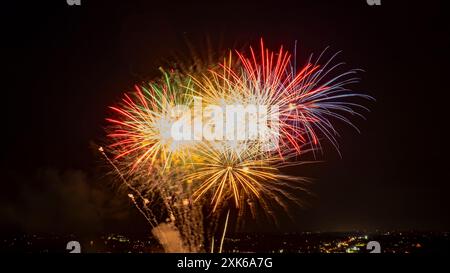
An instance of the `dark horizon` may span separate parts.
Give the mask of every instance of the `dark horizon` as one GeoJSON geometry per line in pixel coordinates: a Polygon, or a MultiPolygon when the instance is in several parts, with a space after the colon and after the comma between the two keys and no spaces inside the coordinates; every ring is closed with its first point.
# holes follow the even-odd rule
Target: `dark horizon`
{"type": "Polygon", "coordinates": [[[446,93],[448,88],[445,83],[448,70],[449,29],[444,22],[444,10],[442,1],[423,2],[417,5],[406,1],[391,2],[383,1],[381,6],[368,6],[365,0],[343,1],[339,3],[327,1],[258,2],[194,3],[165,3],[151,4],[144,1],[98,1],[94,3],[82,0],[82,6],[68,6],[64,0],[58,2],[8,3],[4,5],[2,50],[7,63],[3,65],[3,147],[1,155],[2,189],[0,202],[1,234],[20,231],[26,233],[53,231],[63,234],[125,231],[131,234],[147,231],[145,222],[129,203],[126,194],[117,193],[104,171],[105,165],[95,148],[105,139],[104,128],[109,106],[120,100],[122,93],[132,89],[133,85],[158,76],[158,67],[175,55],[188,55],[187,40],[200,49],[208,36],[216,45],[223,41],[222,48],[244,47],[257,44],[261,36],[272,50],[282,45],[291,49],[297,40],[299,60],[304,61],[311,53],[318,54],[329,45],[332,53],[343,50],[337,60],[346,62],[346,67],[363,69],[360,83],[352,87],[356,90],[373,96],[376,100],[363,103],[372,111],[364,114],[367,120],[353,119],[361,133],[339,122],[341,156],[331,147],[325,147],[326,155],[317,159],[321,162],[289,170],[294,174],[313,178],[309,189],[313,194],[305,197],[306,207],[291,209],[295,223],[280,215],[280,226],[249,224],[247,231],[266,232],[363,230],[424,230],[449,231],[450,191],[446,169],[446,93]]]}

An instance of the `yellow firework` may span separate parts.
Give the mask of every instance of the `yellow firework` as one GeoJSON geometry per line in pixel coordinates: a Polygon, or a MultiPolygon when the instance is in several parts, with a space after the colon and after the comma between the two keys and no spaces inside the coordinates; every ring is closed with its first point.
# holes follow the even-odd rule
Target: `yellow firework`
{"type": "MultiPolygon", "coordinates": [[[[210,143],[199,146],[197,152],[198,160],[194,163],[194,170],[185,178],[198,186],[193,194],[194,202],[211,193],[211,201],[214,211],[228,200],[233,200],[236,207],[240,207],[242,203],[251,199],[262,200],[265,198],[276,195],[277,188],[277,184],[284,185],[283,181],[292,180],[292,177],[286,176],[279,173],[278,164],[281,158],[273,157],[268,157],[247,143],[230,146],[226,143],[216,143],[210,143]]],[[[286,195],[280,190],[281,195],[286,195]]]]}

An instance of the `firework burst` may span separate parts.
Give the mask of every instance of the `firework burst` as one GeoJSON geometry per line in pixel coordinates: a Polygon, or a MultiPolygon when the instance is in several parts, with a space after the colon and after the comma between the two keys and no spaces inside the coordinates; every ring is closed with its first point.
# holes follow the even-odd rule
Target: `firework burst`
{"type": "Polygon", "coordinates": [[[128,94],[124,94],[124,98],[119,106],[110,106],[118,117],[106,119],[112,125],[108,127],[108,135],[114,142],[108,146],[108,150],[114,155],[114,160],[120,162],[123,169],[127,169],[127,173],[136,172],[140,167],[147,171],[158,165],[156,161],[164,163],[163,168],[169,167],[172,161],[183,161],[187,158],[186,153],[188,153],[190,143],[186,142],[176,141],[171,134],[171,124],[183,117],[178,116],[174,114],[173,110],[176,105],[190,105],[192,101],[192,97],[189,93],[189,80],[182,79],[177,75],[170,74],[163,71],[163,80],[156,82],[152,82],[145,86],[135,86],[135,92],[128,94]]]}
{"type": "MultiPolygon", "coordinates": [[[[358,81],[356,69],[337,74],[343,63],[333,64],[336,54],[322,65],[323,53],[315,60],[311,56],[305,65],[297,67],[296,58],[282,47],[276,52],[268,50],[261,39],[258,51],[250,48],[248,53],[230,51],[219,64],[202,65],[201,72],[184,74],[176,71],[169,73],[164,71],[161,79],[142,86],[136,86],[134,92],[127,94],[119,105],[110,107],[116,116],[109,119],[108,135],[111,140],[106,152],[112,155],[111,159],[102,152],[120,175],[121,179],[133,192],[130,197],[135,205],[154,227],[158,221],[154,209],[163,210],[170,230],[179,230],[184,242],[193,251],[198,251],[203,243],[198,234],[202,232],[202,206],[209,203],[212,214],[220,215],[221,208],[232,207],[241,212],[247,206],[254,216],[258,207],[269,213],[276,205],[286,211],[290,202],[301,204],[295,193],[306,191],[304,186],[306,179],[282,174],[283,167],[302,164],[301,157],[307,152],[322,149],[321,140],[327,140],[338,149],[337,140],[338,133],[333,124],[333,120],[339,120],[353,126],[348,116],[355,115],[362,116],[358,110],[366,108],[352,101],[356,98],[371,99],[369,96],[352,92],[348,87],[358,81]],[[255,113],[247,111],[236,127],[246,131],[249,125],[246,121],[251,115],[258,115],[258,133],[256,138],[234,139],[205,139],[203,124],[210,125],[214,118],[204,114],[211,105],[224,109],[230,105],[240,105],[244,110],[253,105],[264,106],[264,111],[255,113]],[[194,135],[192,139],[180,139],[174,135],[173,125],[181,122],[190,129],[185,131],[194,135]],[[182,104],[184,110],[177,109],[182,104]]],[[[214,128],[227,127],[226,119],[223,123],[215,124],[214,128]]]]}

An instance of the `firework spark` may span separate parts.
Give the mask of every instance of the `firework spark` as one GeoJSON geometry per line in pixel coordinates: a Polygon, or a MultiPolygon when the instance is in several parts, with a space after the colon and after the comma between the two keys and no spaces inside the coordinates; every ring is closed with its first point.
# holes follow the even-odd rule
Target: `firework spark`
{"type": "Polygon", "coordinates": [[[230,51],[221,63],[202,64],[202,71],[185,74],[178,71],[164,72],[161,79],[142,86],[136,86],[133,93],[125,94],[120,105],[111,107],[115,117],[109,119],[108,135],[112,142],[103,153],[129,189],[134,192],[129,197],[154,228],[159,225],[159,218],[165,218],[166,228],[157,229],[156,234],[163,236],[160,230],[171,230],[171,234],[180,234],[183,245],[176,248],[197,251],[203,247],[202,205],[209,203],[212,214],[220,215],[221,209],[233,207],[241,211],[248,206],[253,216],[257,207],[269,213],[275,205],[287,211],[289,202],[301,204],[295,193],[305,190],[304,186],[306,179],[283,174],[282,169],[288,166],[302,164],[302,155],[322,148],[321,140],[328,140],[338,151],[337,132],[334,126],[334,120],[339,120],[356,128],[348,117],[352,115],[362,116],[358,110],[368,110],[353,99],[371,99],[371,97],[351,91],[349,87],[358,81],[357,70],[350,70],[339,73],[344,63],[333,64],[337,54],[322,64],[324,52],[314,61],[312,55],[305,65],[297,67],[295,50],[294,56],[282,47],[274,52],[266,48],[261,40],[258,50],[250,48],[248,53],[230,51]],[[221,123],[211,125],[213,118],[205,114],[211,105],[223,109],[230,105],[238,105],[247,111],[251,105],[264,106],[262,113],[245,112],[236,123],[239,130],[248,130],[250,116],[257,115],[258,131],[256,138],[235,139],[225,138],[208,139],[204,137],[206,125],[210,128],[227,128],[230,122],[227,118],[221,123]],[[180,140],[178,135],[174,135],[174,124],[183,124],[194,137],[180,140]],[[110,160],[106,153],[113,155],[110,160]],[[164,213],[155,213],[157,209],[164,213]]]}
{"type": "Polygon", "coordinates": [[[174,115],[173,110],[176,105],[190,105],[192,97],[189,94],[189,81],[183,82],[178,75],[173,75],[163,71],[164,79],[158,82],[148,84],[148,86],[135,86],[135,92],[129,94],[125,94],[120,106],[113,106],[109,107],[119,116],[116,118],[108,118],[107,120],[111,125],[108,129],[109,133],[108,136],[115,141],[107,147],[110,152],[114,154],[114,160],[124,163],[129,173],[134,172],[139,168],[144,167],[145,171],[152,169],[156,161],[164,161],[164,167],[168,167],[173,160],[184,160],[189,145],[185,142],[175,141],[171,133],[171,125],[181,117],[174,115]]]}
{"type": "Polygon", "coordinates": [[[338,149],[337,138],[338,133],[334,127],[331,118],[340,120],[356,128],[344,114],[363,116],[355,109],[368,109],[356,103],[345,100],[354,98],[373,99],[369,96],[353,92],[347,88],[350,84],[357,83],[359,79],[355,75],[358,70],[351,70],[330,77],[343,63],[332,64],[337,54],[333,55],[324,65],[318,64],[323,57],[323,53],[313,62],[311,57],[303,67],[297,68],[295,58],[281,47],[277,52],[268,51],[261,39],[259,54],[250,46],[250,58],[240,52],[235,52],[238,62],[233,61],[233,56],[231,52],[218,69],[210,70],[208,74],[193,79],[193,91],[210,103],[218,105],[236,104],[247,105],[263,105],[276,106],[276,111],[268,111],[265,119],[274,122],[267,132],[268,136],[263,139],[278,139],[278,151],[281,156],[286,155],[290,158],[292,153],[301,154],[301,147],[321,148],[320,142],[321,136],[327,139],[338,149]],[[269,130],[274,127],[278,130],[269,130]]]}

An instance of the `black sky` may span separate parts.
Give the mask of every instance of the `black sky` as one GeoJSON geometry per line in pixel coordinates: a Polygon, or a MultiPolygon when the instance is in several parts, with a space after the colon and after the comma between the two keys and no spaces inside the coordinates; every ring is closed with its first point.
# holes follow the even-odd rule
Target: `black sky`
{"type": "Polygon", "coordinates": [[[224,47],[253,45],[262,36],[272,49],[282,44],[290,46],[298,39],[300,56],[306,58],[311,53],[320,53],[327,45],[334,51],[343,50],[340,58],[351,67],[365,70],[358,88],[377,99],[366,104],[371,110],[366,121],[354,119],[361,133],[342,125],[340,143],[342,158],[330,148],[326,150],[325,162],[292,171],[315,179],[307,209],[293,211],[297,223],[281,225],[283,230],[345,230],[359,228],[385,228],[449,230],[450,190],[447,165],[448,73],[449,28],[444,22],[443,4],[437,1],[394,1],[382,1],[382,6],[368,6],[365,0],[341,1],[229,1],[213,3],[209,1],[157,1],[81,1],[83,5],[70,7],[63,1],[41,1],[2,4],[1,15],[2,80],[1,87],[2,112],[1,184],[0,216],[7,230],[43,231],[59,221],[62,231],[71,232],[87,226],[94,218],[108,228],[135,218],[109,207],[108,198],[97,191],[102,177],[98,169],[100,163],[90,145],[101,142],[107,107],[117,101],[122,93],[138,83],[158,75],[157,69],[167,57],[186,52],[186,39],[200,45],[207,36],[214,41],[223,40],[224,47]],[[97,211],[95,215],[71,216],[76,210],[97,211]],[[76,199],[66,201],[68,194],[76,199]]]}

